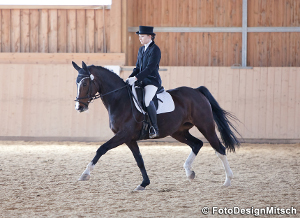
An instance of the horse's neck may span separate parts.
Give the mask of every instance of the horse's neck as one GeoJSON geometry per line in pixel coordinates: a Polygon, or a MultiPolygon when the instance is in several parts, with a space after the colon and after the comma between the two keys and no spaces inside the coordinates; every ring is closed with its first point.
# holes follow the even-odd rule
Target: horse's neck
{"type": "Polygon", "coordinates": [[[100,84],[100,94],[103,95],[102,100],[105,106],[110,114],[115,112],[116,111],[121,111],[117,109],[119,109],[120,105],[126,103],[127,98],[128,94],[126,89],[125,84],[120,78],[116,78],[116,75],[111,75],[108,73],[106,73],[105,76],[100,76],[101,79],[100,84]],[[121,89],[119,89],[123,87],[125,88],[121,89]],[[108,76],[110,75],[111,77],[108,76]]]}

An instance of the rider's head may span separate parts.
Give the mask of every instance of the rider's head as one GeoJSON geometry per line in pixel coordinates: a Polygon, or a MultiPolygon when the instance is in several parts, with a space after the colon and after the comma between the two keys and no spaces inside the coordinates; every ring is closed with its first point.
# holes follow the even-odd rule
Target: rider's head
{"type": "Polygon", "coordinates": [[[141,44],[145,45],[149,43],[152,39],[152,42],[155,38],[155,34],[156,35],[153,31],[153,27],[149,26],[139,26],[139,31],[138,31],[135,33],[139,35],[139,39],[141,43],[141,44]]]}
{"type": "Polygon", "coordinates": [[[152,39],[151,35],[143,34],[139,34],[139,39],[142,45],[145,45],[149,43],[152,39]]]}

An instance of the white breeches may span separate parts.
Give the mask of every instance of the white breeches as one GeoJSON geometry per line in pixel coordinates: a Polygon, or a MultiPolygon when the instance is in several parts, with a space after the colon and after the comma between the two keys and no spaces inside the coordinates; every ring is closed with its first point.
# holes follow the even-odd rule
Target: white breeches
{"type": "Polygon", "coordinates": [[[147,85],[147,87],[146,85],[144,89],[145,91],[145,106],[148,107],[151,101],[155,95],[158,88],[156,86],[152,85],[147,85]]]}

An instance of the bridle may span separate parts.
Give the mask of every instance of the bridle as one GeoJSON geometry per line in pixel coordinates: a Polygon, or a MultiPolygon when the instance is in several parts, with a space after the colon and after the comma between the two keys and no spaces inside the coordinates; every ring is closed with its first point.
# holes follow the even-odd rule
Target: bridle
{"type": "Polygon", "coordinates": [[[120,90],[128,86],[128,84],[126,84],[126,85],[114,90],[109,92],[102,95],[98,93],[97,93],[93,96],[91,96],[91,90],[92,92],[91,88],[92,80],[90,76],[85,76],[87,77],[83,77],[80,82],[85,79],[88,78],[89,78],[89,85],[88,92],[87,96],[79,98],[77,96],[76,99],[74,101],[78,102],[86,106],[87,108],[88,106],[88,104],[93,102],[95,100],[99,98],[103,98],[105,96],[120,90]],[[87,103],[85,103],[79,100],[81,100],[82,99],[89,99],[87,103]]]}
{"type": "Polygon", "coordinates": [[[128,93],[130,100],[131,104],[131,108],[134,120],[136,121],[134,122],[140,123],[144,122],[145,118],[145,113],[144,116],[144,120],[140,121],[137,120],[134,114],[133,109],[133,101],[131,97],[133,97],[136,103],[137,103],[141,110],[142,110],[142,108],[139,103],[137,99],[135,98],[130,89],[131,85],[127,84],[119,88],[112,91],[106,93],[102,95],[98,93],[93,96],[91,96],[91,87],[92,81],[94,78],[94,77],[91,73],[90,76],[86,76],[82,78],[80,82],[77,84],[80,84],[83,79],[89,78],[89,87],[87,96],[79,98],[77,96],[76,99],[74,101],[78,102],[88,107],[88,104],[99,98],[103,98],[105,96],[113,93],[127,87],[128,93]],[[80,100],[83,99],[89,99],[87,103],[81,102],[80,100]],[[92,80],[91,78],[92,76],[92,80]]]}

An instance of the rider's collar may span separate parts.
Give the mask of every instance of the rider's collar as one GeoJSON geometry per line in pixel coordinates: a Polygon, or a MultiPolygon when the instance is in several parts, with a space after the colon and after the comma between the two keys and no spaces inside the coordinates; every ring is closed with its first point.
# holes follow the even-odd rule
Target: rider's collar
{"type": "Polygon", "coordinates": [[[150,42],[145,45],[143,46],[145,46],[145,50],[143,51],[147,51],[146,50],[152,42],[152,40],[150,40],[150,42]]]}

